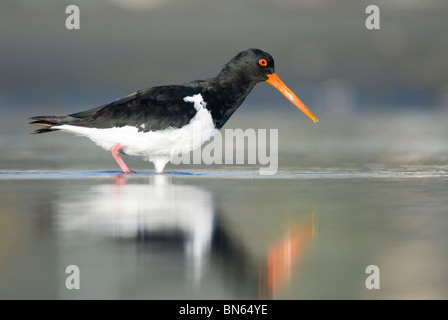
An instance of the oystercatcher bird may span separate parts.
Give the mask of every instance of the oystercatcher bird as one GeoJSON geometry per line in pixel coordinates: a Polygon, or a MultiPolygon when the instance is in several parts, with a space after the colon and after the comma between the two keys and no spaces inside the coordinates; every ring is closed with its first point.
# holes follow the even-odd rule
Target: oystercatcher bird
{"type": "Polygon", "coordinates": [[[174,156],[189,152],[200,147],[211,139],[223,126],[245,99],[257,83],[266,81],[275,87],[303,112],[315,122],[319,121],[312,113],[280,79],[275,73],[273,57],[260,49],[249,49],[239,53],[227,63],[216,77],[205,80],[196,80],[180,85],[168,85],[155,87],[138,91],[111,103],[92,109],[68,115],[32,117],[30,124],[43,126],[34,133],[43,133],[55,131],[61,131],[87,137],[103,148],[111,151],[112,155],[124,173],[133,173],[121,158],[120,153],[153,162],[157,173],[163,172],[164,167],[174,156]]]}

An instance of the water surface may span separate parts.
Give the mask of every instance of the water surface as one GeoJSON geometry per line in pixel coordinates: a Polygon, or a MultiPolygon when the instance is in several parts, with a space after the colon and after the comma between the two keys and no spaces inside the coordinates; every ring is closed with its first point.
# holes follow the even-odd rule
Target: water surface
{"type": "MultiPolygon", "coordinates": [[[[51,299],[260,299],[446,299],[448,295],[448,200],[447,196],[448,178],[446,131],[441,117],[420,117],[411,114],[400,118],[378,117],[373,125],[370,119],[334,119],[320,129],[301,121],[301,127],[295,127],[286,119],[286,126],[279,133],[279,172],[270,176],[259,176],[258,166],[170,166],[164,175],[156,175],[148,163],[130,159],[129,166],[138,172],[134,175],[122,176],[110,156],[87,141],[67,135],[25,135],[13,131],[0,139],[4,151],[0,163],[0,298],[51,299]],[[79,290],[68,290],[65,285],[68,265],[78,265],[81,277],[79,290]],[[365,285],[368,265],[377,265],[380,270],[380,290],[368,290],[365,285]]],[[[278,121],[261,117],[256,122],[267,129],[278,121]]],[[[248,128],[255,120],[243,117],[235,126],[246,123],[248,128]]]]}

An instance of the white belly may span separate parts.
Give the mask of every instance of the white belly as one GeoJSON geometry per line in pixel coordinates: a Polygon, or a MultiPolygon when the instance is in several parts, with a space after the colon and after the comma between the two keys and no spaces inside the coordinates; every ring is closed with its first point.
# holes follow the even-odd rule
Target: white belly
{"type": "Polygon", "coordinates": [[[169,128],[159,131],[139,132],[138,128],[130,126],[118,127],[103,129],[82,127],[69,125],[62,125],[55,127],[62,131],[74,133],[74,134],[87,137],[95,143],[105,149],[110,150],[113,145],[120,144],[125,147],[121,150],[125,155],[140,157],[146,160],[153,161],[160,158],[171,159],[175,156],[189,152],[200,147],[214,136],[218,131],[215,127],[210,113],[205,107],[205,103],[200,94],[192,96],[185,97],[184,101],[193,103],[197,113],[188,124],[181,128],[169,128]]]}

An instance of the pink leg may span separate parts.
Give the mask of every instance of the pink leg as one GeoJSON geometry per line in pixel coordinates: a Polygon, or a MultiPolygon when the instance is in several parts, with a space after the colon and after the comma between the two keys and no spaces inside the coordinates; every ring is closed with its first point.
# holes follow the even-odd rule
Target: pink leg
{"type": "Polygon", "coordinates": [[[135,173],[135,172],[129,169],[122,158],[121,158],[119,153],[121,149],[122,149],[126,146],[122,146],[121,144],[116,144],[111,148],[111,152],[113,157],[125,174],[131,173],[135,173]]]}

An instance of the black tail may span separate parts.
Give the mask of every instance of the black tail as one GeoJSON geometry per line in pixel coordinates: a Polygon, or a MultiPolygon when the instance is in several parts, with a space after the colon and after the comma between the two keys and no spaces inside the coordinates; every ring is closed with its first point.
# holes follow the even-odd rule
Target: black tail
{"type": "Polygon", "coordinates": [[[60,129],[54,128],[55,125],[62,124],[66,123],[68,118],[71,116],[65,115],[61,116],[41,116],[31,117],[30,120],[36,120],[29,123],[31,124],[44,127],[36,130],[35,129],[34,133],[43,133],[55,131],[57,131],[60,129]]]}

